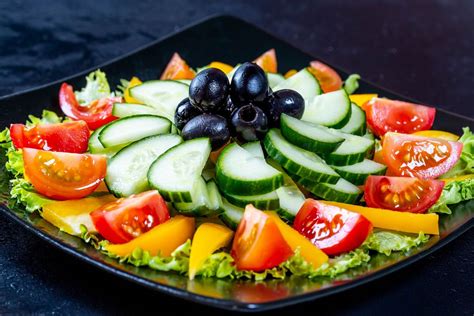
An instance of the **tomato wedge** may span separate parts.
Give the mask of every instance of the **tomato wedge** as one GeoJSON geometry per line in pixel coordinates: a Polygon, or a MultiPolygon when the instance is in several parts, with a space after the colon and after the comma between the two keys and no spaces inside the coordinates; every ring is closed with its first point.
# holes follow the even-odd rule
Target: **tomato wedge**
{"type": "Polygon", "coordinates": [[[231,254],[235,261],[237,269],[242,270],[262,271],[277,266],[289,258],[293,253],[290,247],[284,238],[273,218],[261,211],[255,208],[251,205],[247,205],[241,221],[238,226],[234,239],[232,247],[231,254]]]}
{"type": "Polygon", "coordinates": [[[310,62],[310,66],[308,69],[317,79],[324,93],[335,91],[341,89],[342,85],[342,80],[338,73],[333,69],[327,65],[319,61],[315,61],[310,62]]]}
{"type": "Polygon", "coordinates": [[[155,190],[151,190],[136,195],[132,195],[104,205],[93,211],[90,215],[93,223],[99,233],[106,239],[115,244],[125,243],[137,237],[158,225],[167,221],[170,217],[166,203],[159,193],[155,190]]]}
{"type": "Polygon", "coordinates": [[[106,157],[101,155],[53,152],[29,148],[23,148],[23,157],[25,173],[27,178],[38,192],[53,199],[61,200],[82,198],[90,194],[98,187],[105,176],[106,172],[106,157]]]}
{"type": "Polygon", "coordinates": [[[416,213],[425,213],[433,205],[437,202],[442,192],[444,185],[443,181],[429,179],[425,180],[416,178],[379,176],[369,176],[366,182],[364,192],[364,199],[368,207],[380,208],[398,211],[416,213]]]}
{"type": "Polygon", "coordinates": [[[10,127],[10,133],[13,144],[16,149],[25,148],[23,147],[41,149],[51,151],[78,153],[83,153],[87,151],[90,133],[87,124],[83,121],[77,121],[73,122],[69,122],[53,124],[41,124],[31,127],[27,127],[22,124],[12,124],[10,127]]]}
{"type": "Polygon", "coordinates": [[[433,124],[436,112],[435,108],[417,104],[381,98],[373,98],[361,106],[366,113],[367,123],[373,132],[378,136],[383,136],[386,132],[412,133],[418,131],[430,129],[433,124]]]}
{"type": "Polygon", "coordinates": [[[396,176],[405,176],[416,177],[425,179],[436,178],[450,170],[459,159],[463,147],[462,143],[405,134],[393,133],[389,132],[384,136],[382,149],[383,159],[388,168],[389,174],[396,176]]]}
{"type": "Polygon", "coordinates": [[[297,214],[293,225],[295,229],[307,238],[321,250],[328,255],[336,255],[353,250],[362,244],[372,230],[372,224],[363,216],[357,213],[348,211],[338,207],[324,204],[312,199],[307,199],[297,214]]]}
{"type": "Polygon", "coordinates": [[[255,63],[262,68],[265,72],[276,73],[277,73],[277,59],[275,49],[270,49],[254,60],[254,64],[255,63]]]}
{"type": "Polygon", "coordinates": [[[178,53],[175,52],[170,60],[160,78],[160,80],[173,80],[188,79],[192,79],[195,77],[195,73],[187,64],[181,57],[178,53]]]}
{"type": "Polygon", "coordinates": [[[108,97],[95,100],[87,105],[80,105],[76,98],[72,86],[66,83],[63,83],[60,89],[59,96],[59,102],[61,109],[65,115],[74,120],[81,120],[85,121],[90,129],[94,130],[116,119],[117,118],[112,115],[113,103],[122,101],[122,97],[108,97]]]}

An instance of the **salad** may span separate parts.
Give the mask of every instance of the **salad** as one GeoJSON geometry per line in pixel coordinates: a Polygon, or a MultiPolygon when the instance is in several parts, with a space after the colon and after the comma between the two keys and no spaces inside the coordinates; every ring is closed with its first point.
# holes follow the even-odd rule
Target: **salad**
{"type": "Polygon", "coordinates": [[[297,275],[312,278],[334,278],[350,269],[369,265],[373,254],[407,253],[439,234],[439,216],[451,213],[450,205],[474,198],[474,136],[466,126],[460,136],[444,131],[431,130],[436,114],[435,108],[386,98],[373,94],[355,94],[360,76],[353,74],[343,80],[335,70],[316,60],[300,71],[290,70],[283,75],[278,73],[275,50],[269,50],[255,60],[233,66],[215,61],[201,68],[193,69],[175,52],[159,80],[141,81],[137,76],[123,81],[113,92],[104,72],[97,70],[88,75],[86,86],[80,89],[63,82],[59,92],[59,103],[63,116],[44,110],[41,118],[30,115],[25,124],[14,123],[0,134],[0,143],[10,177],[11,200],[30,212],[36,212],[60,230],[80,238],[108,256],[136,266],[184,274],[189,277],[244,278],[259,280],[297,275]]]}

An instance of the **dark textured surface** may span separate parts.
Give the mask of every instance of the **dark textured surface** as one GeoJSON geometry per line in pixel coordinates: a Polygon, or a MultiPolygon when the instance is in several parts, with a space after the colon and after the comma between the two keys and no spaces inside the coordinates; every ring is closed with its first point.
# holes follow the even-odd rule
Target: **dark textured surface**
{"type": "MultiPolygon", "coordinates": [[[[282,9],[284,3],[272,1],[215,4],[204,2],[157,4],[145,1],[132,5],[102,2],[82,1],[80,5],[31,1],[30,3],[2,2],[0,13],[0,95],[39,85],[96,65],[134,49],[211,13],[232,13],[252,22],[310,52],[386,87],[428,103],[473,116],[473,108],[469,101],[473,93],[470,86],[474,67],[472,55],[473,42],[470,20],[474,13],[472,1],[456,4],[449,2],[408,7],[395,1],[378,4],[377,9],[364,0],[355,4],[330,2],[326,3],[291,5],[291,9],[282,9]]],[[[180,310],[191,310],[194,305],[151,292],[103,273],[60,252],[0,216],[3,229],[0,233],[0,312],[25,313],[130,313],[152,308],[171,307],[180,310]]],[[[472,314],[474,309],[471,289],[474,257],[474,245],[471,231],[427,259],[374,283],[324,300],[286,309],[285,311],[308,311],[332,313],[425,313],[472,314]]]]}

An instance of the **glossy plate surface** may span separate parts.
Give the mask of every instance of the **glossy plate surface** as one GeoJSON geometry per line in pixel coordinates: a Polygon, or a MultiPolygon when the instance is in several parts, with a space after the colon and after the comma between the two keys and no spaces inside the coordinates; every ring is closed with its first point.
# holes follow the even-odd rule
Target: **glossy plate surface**
{"type": "MultiPolygon", "coordinates": [[[[294,277],[283,280],[273,280],[257,283],[253,282],[213,279],[197,279],[191,282],[184,276],[121,264],[100,253],[77,238],[61,232],[36,214],[30,215],[21,210],[8,208],[8,191],[5,187],[7,178],[2,167],[2,176],[0,198],[0,210],[10,218],[37,235],[65,251],[102,269],[155,290],[200,303],[227,309],[246,311],[269,309],[324,297],[365,283],[397,270],[414,262],[445,245],[473,226],[474,208],[474,201],[457,205],[452,215],[440,217],[440,236],[433,238],[425,245],[408,254],[394,254],[388,257],[383,255],[373,256],[369,264],[364,268],[352,270],[337,280],[317,281],[294,277]]],[[[173,52],[177,51],[191,66],[202,66],[214,60],[218,60],[233,64],[251,60],[269,48],[275,48],[277,52],[279,72],[283,73],[292,68],[299,69],[304,67],[315,58],[247,23],[232,17],[223,16],[212,18],[149,45],[143,48],[100,67],[107,75],[112,86],[118,85],[120,78],[129,78],[134,74],[144,80],[155,79],[159,76],[173,52]]],[[[58,93],[60,84],[65,81],[77,87],[84,85],[87,70],[72,77],[26,92],[0,98],[0,128],[4,128],[13,122],[24,122],[29,114],[39,115],[44,107],[58,112],[58,93]]],[[[434,128],[449,131],[459,134],[461,126],[474,126],[472,119],[443,111],[438,110],[434,128]]],[[[358,93],[376,93],[384,97],[414,101],[362,81],[358,93]]],[[[334,66],[344,78],[347,73],[334,66]]]]}

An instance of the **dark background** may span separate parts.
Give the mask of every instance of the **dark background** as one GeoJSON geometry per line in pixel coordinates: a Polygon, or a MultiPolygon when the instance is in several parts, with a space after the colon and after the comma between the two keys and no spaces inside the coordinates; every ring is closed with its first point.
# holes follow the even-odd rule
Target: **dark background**
{"type": "MultiPolygon", "coordinates": [[[[259,26],[304,50],[382,86],[432,105],[473,117],[474,39],[472,28],[474,1],[218,1],[83,1],[1,1],[0,6],[0,96],[41,85],[101,64],[212,14],[222,13],[236,15],[259,26]]],[[[0,215],[0,314],[11,313],[69,314],[136,313],[152,309],[156,314],[165,310],[217,312],[207,307],[195,305],[153,292],[106,274],[59,251],[0,215]]],[[[353,314],[474,314],[473,276],[474,246],[472,230],[445,248],[409,267],[368,285],[322,300],[284,309],[288,313],[353,314]]]]}

